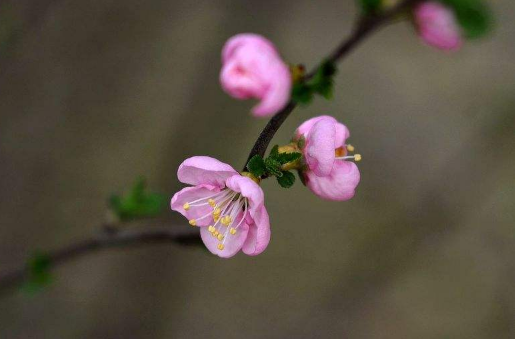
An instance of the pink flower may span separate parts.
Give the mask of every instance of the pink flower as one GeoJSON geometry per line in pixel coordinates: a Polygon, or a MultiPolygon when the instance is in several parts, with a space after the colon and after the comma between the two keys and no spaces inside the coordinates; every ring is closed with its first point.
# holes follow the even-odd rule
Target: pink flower
{"type": "Polygon", "coordinates": [[[302,172],[306,186],[314,193],[324,199],[340,201],[351,199],[355,195],[355,190],[360,180],[360,174],[358,168],[354,162],[346,161],[353,159],[358,162],[362,157],[358,154],[351,156],[346,154],[353,151],[354,147],[346,144],[346,139],[351,135],[346,126],[340,123],[332,117],[328,116],[319,116],[306,121],[297,129],[295,138],[298,140],[304,139],[301,143],[306,167],[302,172]]]}
{"type": "Polygon", "coordinates": [[[171,208],[188,218],[191,225],[201,227],[201,237],[205,245],[212,253],[224,258],[232,257],[241,249],[246,255],[257,255],[265,250],[270,240],[270,226],[268,213],[264,205],[264,193],[258,184],[248,177],[241,175],[230,166],[213,158],[204,156],[197,156],[186,159],[178,169],[178,181],[194,186],[185,188],[175,194],[171,201],[171,208]]]}
{"type": "Polygon", "coordinates": [[[415,21],[422,39],[428,44],[443,50],[456,50],[460,48],[462,44],[461,30],[456,20],[453,10],[438,2],[429,1],[422,3],[416,7],[414,11],[415,21]]]}
{"type": "Polygon", "coordinates": [[[239,34],[228,40],[225,45],[222,52],[222,68],[220,76],[221,84],[225,92],[237,99],[244,99],[255,98],[261,102],[252,109],[252,113],[256,116],[264,117],[274,115],[288,103],[291,93],[292,82],[289,68],[282,60],[272,43],[264,37],[254,34],[239,34]]]}

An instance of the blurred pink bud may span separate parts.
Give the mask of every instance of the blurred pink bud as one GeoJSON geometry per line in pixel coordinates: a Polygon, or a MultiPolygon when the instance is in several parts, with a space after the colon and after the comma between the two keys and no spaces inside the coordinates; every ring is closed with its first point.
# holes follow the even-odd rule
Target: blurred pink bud
{"type": "Polygon", "coordinates": [[[456,50],[460,48],[462,44],[461,30],[456,20],[453,10],[438,2],[424,2],[417,6],[414,11],[415,21],[421,38],[428,44],[443,50],[456,50]]]}
{"type": "Polygon", "coordinates": [[[237,99],[245,99],[254,98],[261,101],[252,110],[253,115],[261,117],[272,116],[286,106],[290,98],[292,82],[289,68],[282,60],[272,43],[264,37],[254,34],[240,34],[233,37],[226,42],[222,52],[222,69],[220,75],[221,85],[225,92],[237,99]]]}

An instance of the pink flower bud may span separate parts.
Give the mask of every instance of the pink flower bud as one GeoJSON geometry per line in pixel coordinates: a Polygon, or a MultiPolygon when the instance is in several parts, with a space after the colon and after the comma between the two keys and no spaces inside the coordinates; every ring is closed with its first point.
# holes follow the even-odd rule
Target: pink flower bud
{"type": "Polygon", "coordinates": [[[240,34],[233,37],[226,42],[222,52],[222,69],[220,75],[220,82],[225,92],[237,99],[245,99],[254,98],[261,101],[252,110],[253,115],[261,117],[272,116],[286,106],[290,98],[292,82],[289,68],[282,60],[272,43],[264,37],[254,34],[240,34]]]}
{"type": "Polygon", "coordinates": [[[456,50],[460,48],[462,44],[461,30],[456,20],[453,10],[438,2],[424,2],[417,6],[414,11],[415,21],[421,38],[428,44],[443,50],[456,50]]]}
{"type": "Polygon", "coordinates": [[[334,118],[330,116],[320,116],[308,120],[301,124],[296,131],[295,136],[297,140],[304,138],[304,144],[302,150],[304,160],[306,167],[302,172],[306,185],[313,193],[322,198],[327,200],[342,201],[351,199],[355,195],[355,190],[360,180],[360,173],[356,164],[350,160],[360,161],[361,154],[350,155],[354,150],[353,146],[345,143],[350,134],[346,126],[339,122],[334,118]]]}

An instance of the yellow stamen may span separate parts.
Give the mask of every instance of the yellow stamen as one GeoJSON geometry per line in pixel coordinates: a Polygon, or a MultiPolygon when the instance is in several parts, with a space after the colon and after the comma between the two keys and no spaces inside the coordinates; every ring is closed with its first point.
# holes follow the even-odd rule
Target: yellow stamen
{"type": "Polygon", "coordinates": [[[211,199],[209,199],[208,202],[210,206],[214,208],[216,204],[215,200],[211,199]]]}
{"type": "Polygon", "coordinates": [[[224,249],[224,245],[222,244],[218,244],[217,248],[220,250],[223,250],[224,249]]]}
{"type": "Polygon", "coordinates": [[[216,231],[212,234],[216,237],[220,234],[218,231],[216,231]]]}
{"type": "Polygon", "coordinates": [[[218,221],[220,218],[220,216],[213,216],[214,221],[217,222],[218,222],[218,221]]]}
{"type": "Polygon", "coordinates": [[[231,217],[229,216],[224,216],[221,221],[222,224],[226,226],[228,226],[232,221],[231,217]]]}
{"type": "Polygon", "coordinates": [[[355,150],[354,146],[353,146],[349,144],[350,145],[346,145],[348,146],[346,147],[349,152],[353,152],[355,150]]]}
{"type": "Polygon", "coordinates": [[[213,216],[220,216],[221,213],[221,209],[219,208],[215,208],[213,212],[213,216]]]}
{"type": "Polygon", "coordinates": [[[189,203],[185,203],[183,206],[184,211],[185,210],[189,210],[190,206],[189,203]]]}
{"type": "Polygon", "coordinates": [[[355,154],[354,156],[354,160],[357,162],[359,162],[362,158],[363,157],[359,154],[355,154]]]}
{"type": "Polygon", "coordinates": [[[217,236],[218,240],[222,241],[224,237],[222,234],[220,234],[217,236]]]}
{"type": "Polygon", "coordinates": [[[236,235],[237,230],[235,228],[231,228],[230,230],[230,234],[234,235],[235,233],[236,235]]]}
{"type": "Polygon", "coordinates": [[[208,227],[208,231],[212,233],[215,231],[215,227],[211,225],[208,227]]]}
{"type": "Polygon", "coordinates": [[[196,220],[195,219],[191,219],[190,221],[189,219],[189,224],[193,226],[196,226],[196,220]]]}

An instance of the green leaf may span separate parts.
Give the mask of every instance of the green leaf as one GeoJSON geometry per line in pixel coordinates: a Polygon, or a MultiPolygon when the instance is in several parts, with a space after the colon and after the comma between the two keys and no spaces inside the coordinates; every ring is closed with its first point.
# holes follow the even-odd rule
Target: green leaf
{"type": "Polygon", "coordinates": [[[271,175],[279,177],[283,175],[283,174],[281,170],[281,163],[275,159],[269,157],[265,160],[266,172],[270,175],[271,175]]]}
{"type": "Polygon", "coordinates": [[[278,154],[276,158],[275,159],[282,165],[292,162],[301,158],[302,154],[297,152],[293,152],[289,153],[284,153],[278,154]]]}
{"type": "Polygon", "coordinates": [[[306,105],[310,103],[313,99],[314,97],[314,93],[311,87],[307,85],[304,83],[297,83],[293,85],[292,92],[292,100],[297,103],[302,105],[306,105]]]}
{"type": "Polygon", "coordinates": [[[139,218],[155,216],[162,212],[162,211],[166,205],[167,198],[160,194],[149,192],[146,189],[146,182],[144,178],[140,177],[136,181],[128,194],[124,196],[112,195],[109,200],[109,205],[112,211],[118,216],[121,221],[126,221],[139,218]]]}
{"type": "Polygon", "coordinates": [[[277,145],[275,145],[272,149],[269,155],[269,157],[274,158],[276,158],[279,154],[279,150],[278,152],[279,146],[277,145]]]}
{"type": "Polygon", "coordinates": [[[368,15],[370,14],[374,14],[378,12],[381,6],[381,0],[358,0],[363,13],[368,15]]]}
{"type": "Polygon", "coordinates": [[[254,155],[250,160],[247,165],[247,169],[257,178],[261,177],[266,171],[266,167],[265,163],[263,159],[260,155],[254,155]]]}
{"type": "Polygon", "coordinates": [[[277,180],[281,187],[285,188],[289,188],[293,185],[295,181],[295,177],[294,174],[288,171],[283,171],[281,177],[277,177],[277,180]]]}
{"type": "Polygon", "coordinates": [[[32,256],[27,263],[27,268],[28,280],[23,284],[22,288],[25,292],[32,293],[38,292],[49,285],[50,285],[52,279],[50,271],[51,263],[51,259],[47,254],[40,252],[35,252],[32,256]]]}
{"type": "Polygon", "coordinates": [[[467,38],[477,38],[487,33],[491,27],[493,22],[492,15],[489,8],[485,2],[481,0],[442,0],[442,2],[453,9],[460,25],[463,29],[467,38]]]}
{"type": "Polygon", "coordinates": [[[326,61],[321,64],[312,80],[309,83],[313,91],[321,95],[327,99],[332,99],[333,95],[334,82],[333,78],[337,71],[336,65],[332,62],[326,61]]]}

